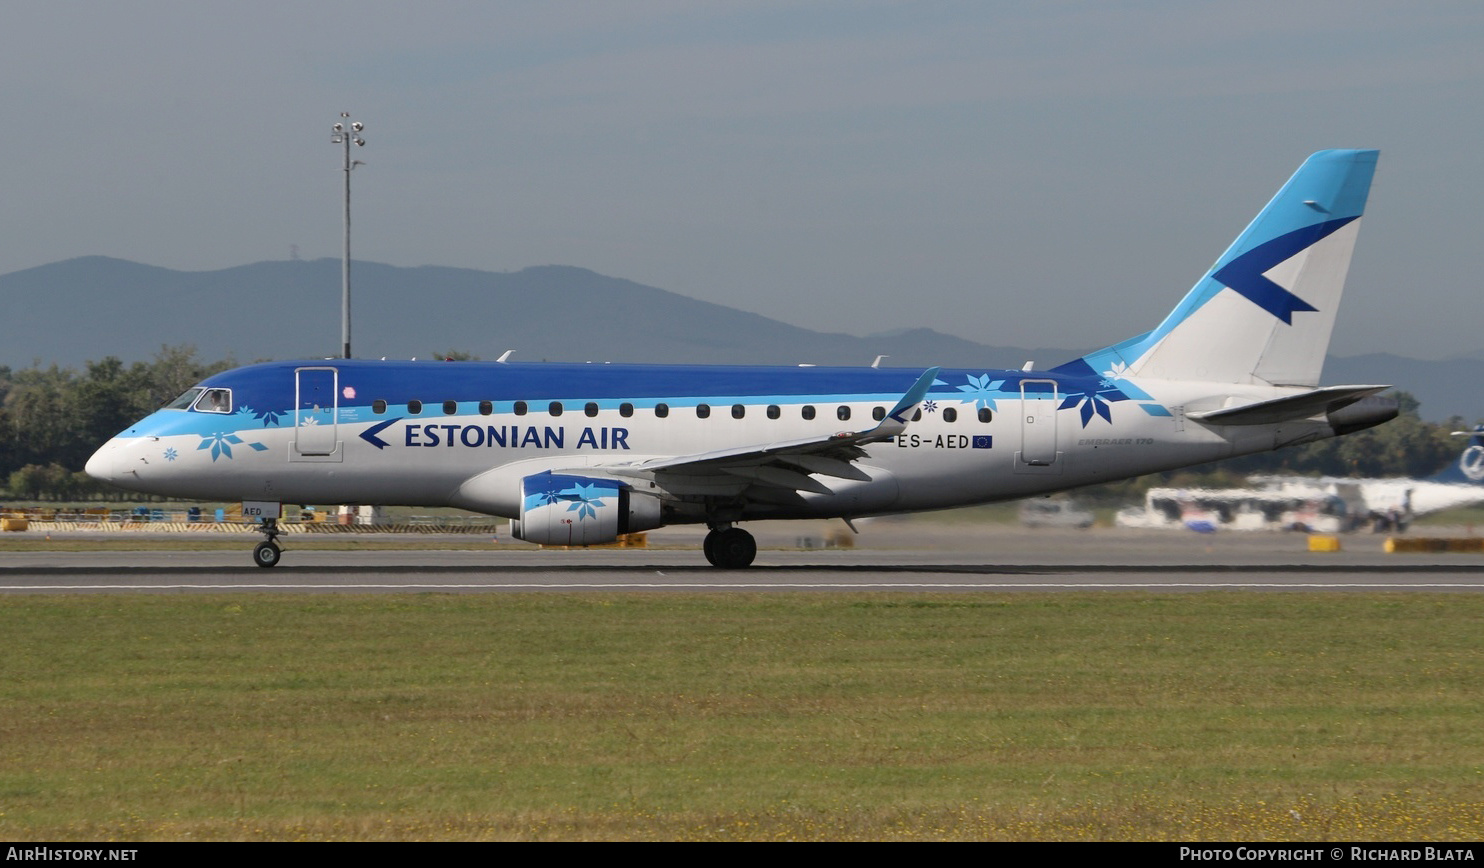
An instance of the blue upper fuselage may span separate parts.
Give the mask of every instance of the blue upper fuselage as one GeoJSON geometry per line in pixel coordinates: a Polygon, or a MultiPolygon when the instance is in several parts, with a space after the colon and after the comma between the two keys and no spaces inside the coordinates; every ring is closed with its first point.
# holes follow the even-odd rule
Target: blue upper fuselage
{"type": "MultiPolygon", "coordinates": [[[[406,416],[409,404],[422,404],[420,415],[448,415],[445,404],[452,401],[454,414],[511,413],[518,401],[545,415],[551,402],[561,402],[565,413],[581,413],[589,403],[608,411],[627,403],[637,410],[652,410],[661,403],[673,408],[692,408],[699,404],[796,405],[881,401],[889,407],[922,372],[904,368],[768,367],[346,360],[336,359],[262,363],[207,377],[197,388],[231,390],[227,413],[161,410],[122,433],[123,437],[293,426],[296,410],[335,406],[339,422],[370,420],[389,412],[406,416]],[[335,370],[334,396],[302,394],[294,372],[309,369],[335,370]]],[[[1053,372],[976,369],[942,371],[927,396],[953,405],[997,409],[997,399],[1033,392],[1056,392],[1066,406],[1082,404],[1084,426],[1098,417],[1109,419],[1109,404],[1145,396],[1125,381],[1116,383],[1089,370],[1069,371],[1066,366],[1053,372]]]]}

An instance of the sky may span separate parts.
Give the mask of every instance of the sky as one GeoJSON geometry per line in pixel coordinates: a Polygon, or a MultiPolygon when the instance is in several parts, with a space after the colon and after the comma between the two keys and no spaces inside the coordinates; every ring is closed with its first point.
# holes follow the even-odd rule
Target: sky
{"type": "Polygon", "coordinates": [[[859,334],[922,326],[993,345],[1082,349],[1105,345],[1154,327],[1311,151],[1340,146],[1383,151],[1331,351],[1343,355],[1382,351],[1433,359],[1484,351],[1476,251],[1484,238],[1484,3],[1252,0],[1244,2],[672,2],[281,2],[5,0],[0,61],[0,274],[85,255],[106,255],[180,270],[212,270],[260,261],[341,256],[344,152],[330,138],[341,111],[366,125],[353,179],[353,257],[401,266],[440,265],[506,272],[546,264],[574,265],[819,330],[859,334]]]}

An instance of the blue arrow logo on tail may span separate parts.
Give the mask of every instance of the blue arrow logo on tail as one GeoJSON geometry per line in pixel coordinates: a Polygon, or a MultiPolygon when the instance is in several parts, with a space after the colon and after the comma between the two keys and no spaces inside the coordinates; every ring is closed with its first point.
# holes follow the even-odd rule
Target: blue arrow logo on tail
{"type": "Polygon", "coordinates": [[[1354,219],[1350,217],[1313,225],[1283,235],[1257,246],[1234,259],[1211,276],[1218,281],[1237,292],[1287,324],[1292,325],[1292,314],[1298,311],[1318,311],[1314,307],[1266,277],[1265,272],[1327,237],[1354,219]]]}
{"type": "Polygon", "coordinates": [[[378,436],[383,431],[400,420],[401,416],[372,426],[364,431],[360,432],[359,436],[379,449],[383,449],[389,444],[378,436]]]}

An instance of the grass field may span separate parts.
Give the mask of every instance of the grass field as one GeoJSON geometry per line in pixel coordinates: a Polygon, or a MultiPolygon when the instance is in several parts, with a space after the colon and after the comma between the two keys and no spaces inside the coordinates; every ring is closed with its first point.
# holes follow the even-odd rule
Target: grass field
{"type": "Polygon", "coordinates": [[[1483,599],[1473,594],[600,594],[19,596],[0,598],[0,839],[706,839],[1477,840],[1484,836],[1483,599]]]}

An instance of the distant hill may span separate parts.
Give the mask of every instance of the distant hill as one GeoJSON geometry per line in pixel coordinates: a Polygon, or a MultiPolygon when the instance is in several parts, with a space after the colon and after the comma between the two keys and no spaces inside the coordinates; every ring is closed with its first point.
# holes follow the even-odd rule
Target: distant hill
{"type": "MultiPolygon", "coordinates": [[[[359,356],[420,357],[455,349],[490,359],[513,347],[521,360],[762,364],[868,364],[879,354],[890,354],[889,365],[915,366],[932,364],[1018,366],[1031,357],[1049,367],[1075,355],[1072,351],[990,348],[923,328],[867,337],[815,331],[572,266],[542,266],[508,274],[442,267],[405,268],[356,261],[353,268],[353,351],[359,356]]],[[[0,320],[0,364],[27,365],[36,360],[72,365],[113,354],[126,360],[150,357],[163,344],[193,343],[208,358],[312,358],[338,355],[340,343],[340,260],[266,262],[209,272],[182,272],[103,257],[84,257],[0,276],[0,301],[9,313],[0,320]]]]}
{"type": "MultiPolygon", "coordinates": [[[[867,336],[819,332],[576,267],[544,266],[508,273],[431,266],[408,268],[356,261],[353,271],[353,348],[357,356],[409,358],[461,350],[491,360],[511,348],[521,360],[719,364],[870,364],[877,355],[887,354],[886,366],[1018,368],[1030,359],[1043,370],[1091,350],[987,346],[920,327],[867,336]]],[[[73,367],[111,355],[127,361],[150,359],[163,345],[194,344],[204,359],[324,358],[340,354],[340,260],[264,262],[214,271],[183,272],[94,255],[0,275],[0,365],[25,368],[35,362],[73,367]]],[[[1426,418],[1484,416],[1484,359],[1431,362],[1376,354],[1328,360],[1326,382],[1393,383],[1419,397],[1426,418]]]]}

